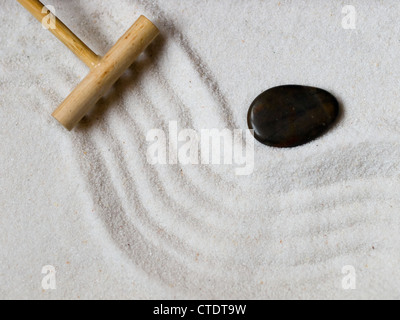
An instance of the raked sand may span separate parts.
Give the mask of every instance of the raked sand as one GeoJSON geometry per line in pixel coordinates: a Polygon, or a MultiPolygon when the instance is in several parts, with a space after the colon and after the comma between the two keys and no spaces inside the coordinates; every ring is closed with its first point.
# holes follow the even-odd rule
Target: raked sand
{"type": "Polygon", "coordinates": [[[400,298],[400,170],[399,21],[400,5],[398,1],[352,0],[357,13],[356,30],[344,30],[342,25],[344,1],[263,1],[251,0],[69,1],[53,0],[57,15],[99,54],[104,54],[141,13],[159,25],[162,34],[75,131],[68,133],[49,115],[88,72],[86,67],[35,20],[15,1],[6,1],[0,12],[0,186],[0,298],[69,299],[100,298],[226,298],[230,299],[303,298],[400,298]],[[333,93],[339,99],[344,111],[338,124],[320,139],[296,149],[274,149],[255,143],[254,174],[237,177],[233,166],[203,165],[149,165],[146,156],[148,145],[146,134],[153,128],[167,130],[170,121],[176,121],[180,129],[247,129],[246,116],[249,105],[257,95],[268,88],[284,84],[300,84],[320,87],[333,93]],[[45,291],[42,287],[42,267],[55,266],[57,289],[45,291]],[[354,266],[357,290],[343,290],[344,266],[354,266]]]}

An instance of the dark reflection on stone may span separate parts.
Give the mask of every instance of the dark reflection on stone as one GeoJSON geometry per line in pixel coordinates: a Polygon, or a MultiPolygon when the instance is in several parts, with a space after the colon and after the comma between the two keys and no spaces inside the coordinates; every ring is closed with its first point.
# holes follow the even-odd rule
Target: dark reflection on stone
{"type": "Polygon", "coordinates": [[[310,142],[325,133],[330,126],[334,123],[338,116],[339,112],[339,105],[337,100],[333,95],[326,91],[321,89],[311,87],[292,85],[287,85],[273,88],[266,91],[256,98],[249,109],[248,118],[248,125],[250,129],[254,129],[254,135],[257,140],[263,144],[275,147],[295,147],[310,142]]]}

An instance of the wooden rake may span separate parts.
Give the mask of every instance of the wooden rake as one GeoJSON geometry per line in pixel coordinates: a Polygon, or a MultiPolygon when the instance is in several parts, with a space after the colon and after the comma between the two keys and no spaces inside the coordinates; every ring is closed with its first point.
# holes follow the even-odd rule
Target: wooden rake
{"type": "MultiPolygon", "coordinates": [[[[96,54],[55,16],[55,28],[49,28],[49,30],[92,70],[86,77],[72,92],[54,112],[52,116],[62,124],[67,130],[72,130],[93,107],[100,99],[115,83],[147,47],[158,35],[159,31],[155,25],[142,15],[118,41],[103,58],[96,54]]],[[[38,20],[41,22],[48,16],[48,11],[40,1],[36,0],[16,0],[22,5],[38,20]]]]}

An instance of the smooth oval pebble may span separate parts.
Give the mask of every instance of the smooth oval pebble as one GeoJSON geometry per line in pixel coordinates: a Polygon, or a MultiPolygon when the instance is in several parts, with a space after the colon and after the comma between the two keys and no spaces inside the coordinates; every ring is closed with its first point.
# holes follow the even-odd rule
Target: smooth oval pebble
{"type": "Polygon", "coordinates": [[[249,128],[254,130],[254,136],[260,142],[266,145],[276,147],[294,147],[305,144],[321,136],[337,119],[339,112],[339,104],[337,100],[333,95],[326,91],[318,88],[294,85],[287,85],[273,88],[266,91],[256,98],[249,109],[248,118],[248,124],[249,128]]]}

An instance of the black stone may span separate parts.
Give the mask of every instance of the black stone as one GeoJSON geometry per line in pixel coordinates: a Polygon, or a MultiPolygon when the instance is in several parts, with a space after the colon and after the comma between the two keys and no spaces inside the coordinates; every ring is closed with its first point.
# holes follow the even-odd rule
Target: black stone
{"type": "Polygon", "coordinates": [[[249,128],[254,130],[254,136],[260,142],[266,145],[276,147],[294,147],[305,144],[317,138],[326,132],[329,128],[337,119],[339,112],[339,105],[337,100],[333,95],[326,91],[321,89],[311,87],[292,85],[287,85],[269,89],[256,98],[249,109],[248,118],[248,124],[249,128]]]}

